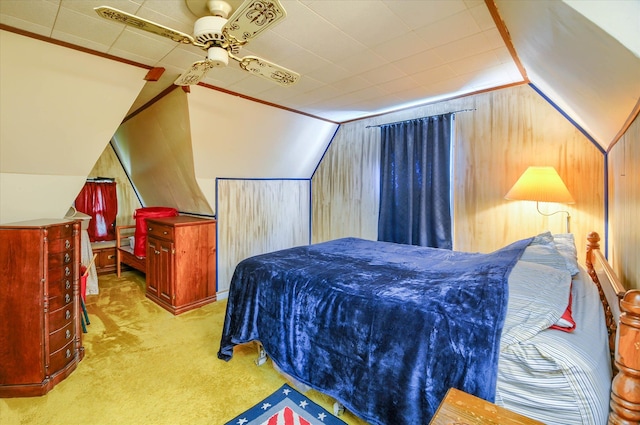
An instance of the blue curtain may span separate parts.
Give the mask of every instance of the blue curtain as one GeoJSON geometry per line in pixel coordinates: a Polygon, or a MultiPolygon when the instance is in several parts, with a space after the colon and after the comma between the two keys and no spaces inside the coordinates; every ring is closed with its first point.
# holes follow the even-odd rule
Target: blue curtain
{"type": "Polygon", "coordinates": [[[378,228],[378,240],[392,242],[449,249],[452,249],[452,225],[450,205],[450,149],[453,113],[380,126],[381,128],[381,176],[380,209],[378,228]]]}

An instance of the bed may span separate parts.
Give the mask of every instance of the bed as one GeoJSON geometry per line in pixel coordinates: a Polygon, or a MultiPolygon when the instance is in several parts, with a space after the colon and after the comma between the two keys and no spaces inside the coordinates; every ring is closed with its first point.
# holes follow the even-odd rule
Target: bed
{"type": "MultiPolygon", "coordinates": [[[[428,423],[449,388],[454,387],[548,424],[603,424],[607,419],[612,373],[607,331],[615,327],[615,311],[600,304],[598,273],[579,266],[573,236],[544,234],[518,241],[490,254],[464,253],[348,238],[274,252],[246,259],[236,267],[231,286],[218,358],[231,360],[234,346],[257,340],[279,370],[296,383],[328,394],[361,418],[373,424],[428,423]]],[[[628,378],[618,391],[621,405],[628,409],[628,378]]],[[[589,251],[588,266],[599,251],[594,244],[589,251]]],[[[621,289],[617,288],[609,295],[615,305],[621,289]]]]}
{"type": "Polygon", "coordinates": [[[136,225],[127,225],[125,226],[116,226],[116,266],[117,276],[121,277],[122,265],[128,266],[141,272],[146,273],[146,257],[139,257],[134,254],[134,246],[131,239],[134,235],[136,225]]]}

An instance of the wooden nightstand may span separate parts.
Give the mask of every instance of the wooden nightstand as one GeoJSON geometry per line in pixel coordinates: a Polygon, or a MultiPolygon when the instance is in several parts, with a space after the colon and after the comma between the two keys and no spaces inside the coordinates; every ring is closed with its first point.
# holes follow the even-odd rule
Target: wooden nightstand
{"type": "Polygon", "coordinates": [[[543,423],[520,415],[454,388],[450,388],[429,425],[544,425],[543,423]]]}
{"type": "Polygon", "coordinates": [[[116,248],[115,241],[106,241],[102,242],[95,242],[91,244],[93,253],[97,255],[95,261],[96,271],[98,275],[113,273],[116,271],[116,248]]]}

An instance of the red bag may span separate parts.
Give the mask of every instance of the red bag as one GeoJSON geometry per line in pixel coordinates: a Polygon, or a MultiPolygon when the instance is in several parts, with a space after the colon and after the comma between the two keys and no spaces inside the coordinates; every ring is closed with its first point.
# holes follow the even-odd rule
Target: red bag
{"type": "Polygon", "coordinates": [[[158,218],[178,216],[178,212],[175,208],[165,207],[144,207],[134,210],[134,218],[136,221],[136,226],[134,234],[135,238],[134,255],[141,258],[146,257],[146,245],[147,231],[146,218],[158,218]]]}

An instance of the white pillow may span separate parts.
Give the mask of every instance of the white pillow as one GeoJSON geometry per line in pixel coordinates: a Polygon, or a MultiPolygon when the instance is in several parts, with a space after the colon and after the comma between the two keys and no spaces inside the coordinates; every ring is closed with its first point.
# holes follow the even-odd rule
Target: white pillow
{"type": "Polygon", "coordinates": [[[512,270],[508,279],[509,293],[507,312],[501,338],[501,350],[530,338],[559,322],[566,310],[571,288],[571,277],[569,273],[564,267],[560,269],[546,265],[525,261],[518,261],[512,270]]]}
{"type": "Polygon", "coordinates": [[[538,245],[532,244],[525,248],[520,260],[548,266],[561,271],[569,271],[566,263],[564,259],[557,249],[552,244],[538,245]]]}
{"type": "Polygon", "coordinates": [[[570,233],[558,234],[553,235],[555,247],[564,259],[568,269],[572,276],[578,274],[580,270],[578,265],[577,256],[577,251],[575,243],[574,235],[570,233]]]}

